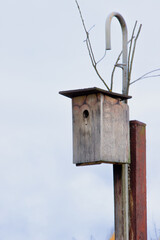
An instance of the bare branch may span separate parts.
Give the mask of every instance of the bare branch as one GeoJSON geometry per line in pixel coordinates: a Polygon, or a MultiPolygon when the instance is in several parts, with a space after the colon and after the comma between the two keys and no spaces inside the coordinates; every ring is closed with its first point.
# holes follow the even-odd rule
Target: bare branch
{"type": "MultiPolygon", "coordinates": [[[[131,78],[131,74],[133,65],[133,61],[135,53],[136,46],[137,40],[139,36],[142,26],[142,24],[140,24],[137,34],[135,38],[132,52],[131,61],[129,58],[128,71],[128,80],[127,93],[129,93],[129,89],[131,78]]],[[[135,31],[135,27],[134,26],[133,33],[135,31]]],[[[130,49],[131,51],[131,48],[130,49]]]]}
{"type": "Polygon", "coordinates": [[[100,75],[95,65],[94,68],[97,74],[101,80],[108,90],[108,91],[112,91],[111,90],[108,86],[104,80],[100,75]]]}
{"type": "Polygon", "coordinates": [[[136,21],[133,29],[131,39],[129,48],[128,61],[128,67],[130,63],[130,58],[131,54],[132,46],[134,34],[137,24],[137,21],[136,21]]]}
{"type": "Polygon", "coordinates": [[[89,37],[89,32],[88,34],[88,42],[90,50],[94,63],[96,64],[96,62],[92,48],[91,43],[89,37]]]}
{"type": "Polygon", "coordinates": [[[88,42],[88,40],[86,40],[86,43],[89,55],[92,63],[93,67],[95,66],[95,62],[93,58],[92,54],[90,50],[90,46],[88,42]]]}
{"type": "MultiPolygon", "coordinates": [[[[133,62],[135,51],[137,40],[139,36],[141,29],[142,25],[140,24],[136,37],[134,35],[137,24],[137,20],[134,25],[134,27],[132,33],[131,38],[128,42],[128,44],[130,43],[129,49],[128,60],[128,82],[127,93],[129,90],[130,81],[131,77],[131,73],[133,64],[133,62]],[[133,38],[134,40],[133,50],[132,51],[133,38]]],[[[113,79],[116,67],[119,67],[118,63],[123,52],[122,50],[119,54],[115,64],[114,65],[111,76],[111,86],[110,88],[112,92],[113,86],[113,79]]]]}
{"type": "MultiPolygon", "coordinates": [[[[97,68],[98,63],[99,63],[103,60],[106,55],[106,50],[104,55],[100,60],[96,61],[92,47],[91,41],[90,40],[89,33],[93,28],[96,25],[93,25],[87,32],[87,30],[84,19],[83,18],[81,10],[77,0],[75,0],[80,16],[82,23],[84,29],[86,34],[86,40],[85,40],[87,48],[92,65],[94,67],[95,71],[100,79],[108,90],[111,91],[112,91],[113,87],[113,80],[114,74],[116,67],[120,67],[123,68],[122,64],[118,64],[119,61],[123,52],[122,50],[120,53],[117,59],[112,71],[111,78],[111,85],[110,89],[104,80],[101,76],[97,68]]],[[[131,82],[131,75],[133,64],[137,40],[139,36],[142,26],[142,24],[140,24],[135,38],[134,36],[137,25],[137,20],[134,25],[131,37],[132,38],[128,41],[128,45],[130,43],[129,47],[128,60],[128,82],[127,93],[128,93],[130,85],[145,78],[156,77],[160,76],[160,74],[152,75],[148,75],[156,71],[160,70],[160,69],[157,69],[149,72],[143,75],[139,78],[131,82]]]]}
{"type": "MultiPolygon", "coordinates": [[[[77,4],[77,8],[78,8],[81,20],[86,34],[86,41],[88,41],[89,46],[88,51],[90,51],[90,53],[94,62],[95,63],[96,63],[92,48],[91,43],[89,37],[89,33],[86,28],[84,20],[82,14],[80,7],[77,0],[75,0],[76,4],[77,4]]],[[[91,30],[90,28],[89,32],[91,30]]]]}
{"type": "MultiPolygon", "coordinates": [[[[91,55],[90,51],[88,50],[89,54],[92,64],[92,65],[94,68],[98,76],[106,87],[110,92],[110,90],[108,86],[104,80],[99,73],[97,69],[96,64],[95,64],[91,55]]],[[[86,40],[87,48],[89,49],[89,45],[87,41],[86,40]]]]}
{"type": "MultiPolygon", "coordinates": [[[[112,92],[113,86],[113,81],[114,73],[118,63],[123,52],[122,50],[118,56],[113,68],[111,76],[111,87],[110,88],[112,92]]],[[[132,38],[126,43],[128,44],[135,38],[132,34],[132,38]]]]}
{"type": "Polygon", "coordinates": [[[78,4],[77,0],[75,0],[75,1],[77,5],[77,7],[79,11],[82,22],[84,29],[86,33],[86,36],[88,32],[87,32],[85,24],[81,11],[79,4],[78,4]]]}
{"type": "Polygon", "coordinates": [[[160,71],[160,67],[159,69],[156,69],[146,73],[137,79],[131,82],[130,85],[134,84],[136,82],[146,78],[156,77],[160,76],[160,74],[154,75],[149,75],[150,74],[155,72],[160,71]],[[149,76],[147,76],[148,74],[149,76]]]}
{"type": "Polygon", "coordinates": [[[75,0],[76,4],[77,4],[77,8],[78,8],[81,20],[86,34],[86,40],[85,40],[87,47],[88,51],[91,61],[92,65],[94,68],[98,76],[101,80],[107,89],[110,91],[109,87],[108,86],[104,80],[99,73],[96,66],[97,66],[97,63],[99,63],[105,56],[97,62],[96,61],[94,55],[92,48],[91,42],[89,36],[89,31],[91,31],[91,29],[95,26],[92,26],[89,30],[88,32],[85,25],[85,24],[80,7],[77,1],[78,0],[75,0]]]}
{"type": "MultiPolygon", "coordinates": [[[[155,75],[147,76],[141,79],[140,80],[153,77],[159,77],[160,75],[160,74],[155,75]]],[[[133,83],[133,82],[132,81],[132,83],[133,83]]]]}
{"type": "Polygon", "coordinates": [[[130,63],[128,67],[129,68],[128,79],[128,86],[130,83],[131,75],[133,64],[133,62],[135,51],[137,40],[139,36],[141,30],[142,24],[140,24],[138,31],[138,32],[135,38],[134,43],[132,54],[130,63]]]}

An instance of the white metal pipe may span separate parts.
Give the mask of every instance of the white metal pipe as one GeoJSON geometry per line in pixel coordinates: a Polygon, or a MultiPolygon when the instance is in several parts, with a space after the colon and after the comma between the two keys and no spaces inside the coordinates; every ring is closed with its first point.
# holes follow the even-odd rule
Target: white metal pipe
{"type": "Polygon", "coordinates": [[[120,23],[122,30],[122,42],[123,60],[123,64],[122,62],[121,66],[123,70],[123,77],[122,88],[122,92],[123,94],[127,94],[128,80],[128,53],[127,49],[128,33],[127,26],[125,21],[121,14],[120,14],[116,12],[113,12],[107,17],[106,22],[105,28],[106,42],[106,50],[111,50],[111,22],[113,17],[116,17],[120,23]]]}

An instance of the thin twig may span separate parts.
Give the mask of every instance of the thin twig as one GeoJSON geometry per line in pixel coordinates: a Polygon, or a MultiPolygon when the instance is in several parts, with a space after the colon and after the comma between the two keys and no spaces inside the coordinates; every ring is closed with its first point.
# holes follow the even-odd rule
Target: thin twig
{"type": "Polygon", "coordinates": [[[144,79],[154,77],[159,77],[160,75],[160,74],[155,75],[147,76],[141,79],[141,80],[144,79]]]}
{"type": "Polygon", "coordinates": [[[96,67],[96,65],[94,68],[97,74],[101,80],[108,90],[108,91],[112,91],[111,90],[108,86],[104,80],[100,75],[96,67]]]}
{"type": "Polygon", "coordinates": [[[88,41],[89,46],[89,50],[93,59],[94,63],[96,63],[94,55],[92,49],[91,43],[89,37],[89,33],[86,28],[84,20],[82,14],[80,7],[77,0],[75,0],[76,4],[77,4],[77,8],[78,8],[81,20],[86,34],[87,39],[86,37],[86,41],[88,41]]]}
{"type": "Polygon", "coordinates": [[[139,36],[141,30],[142,24],[140,24],[137,34],[135,38],[134,43],[132,54],[130,63],[128,67],[129,68],[128,79],[128,86],[130,84],[131,74],[133,65],[133,61],[136,47],[137,40],[139,36]]]}
{"type": "Polygon", "coordinates": [[[97,63],[98,63],[102,60],[100,59],[98,62],[96,62],[94,54],[92,48],[91,42],[89,36],[89,31],[93,28],[92,26],[88,32],[85,25],[85,24],[80,7],[77,1],[78,0],[75,0],[76,4],[77,4],[77,8],[78,8],[81,20],[86,34],[86,40],[85,40],[87,47],[88,51],[91,61],[92,65],[94,68],[98,76],[101,80],[107,89],[110,91],[109,87],[108,86],[104,80],[99,73],[97,69],[97,63]]]}
{"type": "Polygon", "coordinates": [[[160,68],[153,70],[146,73],[137,79],[131,82],[130,85],[145,78],[154,77],[152,76],[157,77],[159,76],[159,74],[150,76],[146,76],[148,75],[155,72],[160,71],[160,68]]]}
{"type": "Polygon", "coordinates": [[[86,42],[86,43],[89,55],[93,66],[94,68],[95,64],[93,57],[91,53],[90,48],[88,41],[87,39],[86,42]]]}
{"type": "Polygon", "coordinates": [[[158,75],[154,75],[143,77],[143,78],[132,81],[130,84],[131,85],[137,82],[138,81],[140,81],[147,78],[158,77],[160,76],[160,74],[156,74],[158,75]]]}
{"type": "Polygon", "coordinates": [[[98,76],[108,90],[110,91],[110,90],[108,86],[104,80],[99,73],[97,67],[96,68],[96,63],[95,63],[92,55],[90,50],[90,46],[88,41],[86,41],[87,47],[89,54],[92,64],[92,65],[94,68],[98,76]]]}
{"type": "Polygon", "coordinates": [[[131,59],[128,66],[128,81],[127,92],[128,95],[129,91],[129,90],[131,78],[131,74],[133,65],[133,61],[135,53],[136,46],[137,40],[139,36],[142,26],[142,24],[140,24],[137,34],[135,38],[133,47],[131,59]]]}
{"type": "Polygon", "coordinates": [[[106,49],[105,52],[103,56],[100,60],[97,61],[97,65],[98,64],[105,58],[106,54],[106,49]]]}
{"type": "Polygon", "coordinates": [[[117,66],[117,62],[118,63],[123,52],[122,50],[120,53],[121,54],[119,54],[117,59],[114,65],[111,76],[111,87],[110,88],[112,92],[113,86],[113,78],[115,70],[117,66]]]}
{"type": "Polygon", "coordinates": [[[82,22],[84,29],[87,35],[87,31],[85,26],[84,19],[83,19],[80,7],[77,1],[78,0],[75,0],[75,1],[77,5],[77,7],[79,11],[82,22]]]}
{"type": "Polygon", "coordinates": [[[94,24],[88,31],[88,34],[95,26],[94,24]]]}
{"type": "Polygon", "coordinates": [[[88,41],[90,49],[91,54],[94,62],[96,66],[96,63],[97,65],[94,55],[91,44],[89,37],[89,32],[88,35],[88,41]]]}
{"type": "MultiPolygon", "coordinates": [[[[111,87],[110,88],[112,92],[113,86],[113,81],[114,73],[118,63],[123,52],[122,50],[118,56],[113,68],[111,76],[111,87]]],[[[132,38],[126,43],[129,44],[134,38],[134,36],[132,36],[132,38]]]]}
{"type": "Polygon", "coordinates": [[[147,78],[158,77],[160,76],[160,74],[156,75],[147,76],[143,78],[136,80],[133,81],[129,84],[131,85],[137,82],[147,78]]]}
{"type": "Polygon", "coordinates": [[[128,65],[129,67],[131,54],[133,39],[135,30],[137,25],[137,21],[136,21],[133,29],[131,39],[129,48],[128,61],[128,65]]]}

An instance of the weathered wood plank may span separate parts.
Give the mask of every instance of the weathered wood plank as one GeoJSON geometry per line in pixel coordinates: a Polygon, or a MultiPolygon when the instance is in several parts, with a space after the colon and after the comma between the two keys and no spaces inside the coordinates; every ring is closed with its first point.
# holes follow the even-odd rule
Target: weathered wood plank
{"type": "Polygon", "coordinates": [[[130,188],[129,192],[130,202],[130,240],[135,240],[139,239],[142,240],[146,240],[147,238],[147,214],[146,191],[146,125],[143,123],[136,121],[131,121],[130,124],[130,142],[131,154],[130,177],[130,188]]]}

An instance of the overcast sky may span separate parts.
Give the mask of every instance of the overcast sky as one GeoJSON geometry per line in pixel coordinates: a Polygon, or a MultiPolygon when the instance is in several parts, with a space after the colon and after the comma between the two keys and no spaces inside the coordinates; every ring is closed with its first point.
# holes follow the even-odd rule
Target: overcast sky
{"type": "MultiPolygon", "coordinates": [[[[76,5],[74,0],[63,1],[47,0],[0,0],[0,113],[0,211],[0,239],[9,240],[89,240],[91,235],[97,240],[107,240],[113,230],[113,198],[112,165],[104,165],[77,168],[72,163],[72,129],[71,100],[59,95],[60,90],[76,89],[95,86],[104,88],[91,65],[87,50],[84,41],[85,35],[76,5]]],[[[160,16],[159,12],[160,6],[159,0],[138,1],[114,0],[110,1],[98,0],[78,0],[88,29],[95,25],[90,34],[96,59],[100,59],[103,55],[105,50],[105,22],[107,15],[113,11],[121,13],[125,19],[130,37],[136,19],[143,25],[141,33],[138,40],[133,68],[132,81],[151,70],[160,68],[160,16]]],[[[147,124],[147,179],[148,231],[149,237],[156,238],[156,230],[160,237],[160,193],[159,189],[160,179],[160,159],[159,155],[160,147],[160,104],[159,100],[160,90],[160,77],[143,80],[131,86],[130,93],[133,97],[129,102],[131,120],[138,120],[147,124]]],[[[112,20],[112,50],[107,53],[106,57],[99,65],[99,71],[109,83],[112,68],[116,58],[121,50],[121,29],[117,19],[112,20]]],[[[114,91],[121,92],[121,70],[116,70],[114,91]]]]}

